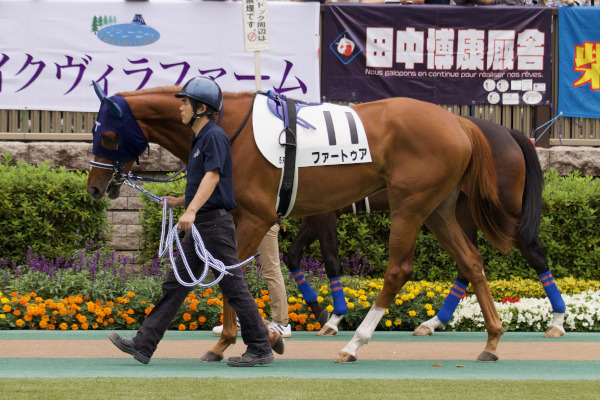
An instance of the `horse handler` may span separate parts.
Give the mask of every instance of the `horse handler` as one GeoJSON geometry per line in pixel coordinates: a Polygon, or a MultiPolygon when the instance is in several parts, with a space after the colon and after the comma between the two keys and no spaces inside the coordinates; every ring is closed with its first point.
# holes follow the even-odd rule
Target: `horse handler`
{"type": "MultiPolygon", "coordinates": [[[[193,274],[199,274],[205,266],[194,250],[194,241],[191,231],[192,223],[197,228],[207,249],[215,259],[222,261],[226,266],[239,263],[236,246],[235,224],[229,210],[236,208],[232,182],[232,160],[228,138],[223,130],[214,123],[215,113],[221,109],[222,95],[220,88],[213,80],[196,76],[186,83],[181,92],[176,95],[184,101],[180,109],[182,122],[193,129],[192,147],[187,166],[187,182],[184,196],[177,198],[170,196],[162,198],[172,207],[186,206],[186,210],[178,222],[178,229],[186,231],[181,244],[193,274]]],[[[222,292],[238,315],[243,340],[248,350],[240,357],[230,357],[226,363],[231,366],[246,367],[271,363],[274,359],[269,339],[269,335],[246,283],[243,271],[238,267],[218,281],[222,292]]],[[[131,339],[122,338],[115,332],[108,334],[112,343],[124,352],[132,355],[139,362],[147,364],[191,288],[180,284],[171,269],[162,286],[163,296],[144,320],[135,337],[131,339]]],[[[185,281],[191,280],[186,270],[180,253],[175,263],[180,276],[185,281]]]]}

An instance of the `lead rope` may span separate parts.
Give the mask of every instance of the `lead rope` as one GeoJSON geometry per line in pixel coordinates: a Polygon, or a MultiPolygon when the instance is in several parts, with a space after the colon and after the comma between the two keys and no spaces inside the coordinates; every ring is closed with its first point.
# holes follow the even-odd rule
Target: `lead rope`
{"type": "Polygon", "coordinates": [[[195,244],[194,249],[199,258],[205,263],[205,267],[200,277],[196,278],[190,268],[182,248],[179,237],[179,231],[177,223],[173,224],[173,212],[171,207],[158,196],[146,190],[132,182],[126,178],[123,183],[141,192],[158,204],[163,203],[162,214],[162,219],[161,236],[158,254],[161,258],[167,253],[177,280],[181,285],[189,287],[199,286],[202,287],[210,287],[221,281],[225,275],[231,275],[229,271],[243,266],[251,262],[257,255],[253,256],[235,265],[227,266],[221,261],[214,258],[206,248],[203,242],[200,234],[194,224],[192,224],[191,231],[195,244]],[[187,282],[181,278],[175,263],[174,250],[173,243],[175,243],[191,281],[187,282]],[[204,281],[208,273],[209,267],[214,269],[220,273],[213,281],[206,283],[204,281]],[[169,215],[169,220],[168,224],[171,228],[167,231],[167,210],[169,215]]]}

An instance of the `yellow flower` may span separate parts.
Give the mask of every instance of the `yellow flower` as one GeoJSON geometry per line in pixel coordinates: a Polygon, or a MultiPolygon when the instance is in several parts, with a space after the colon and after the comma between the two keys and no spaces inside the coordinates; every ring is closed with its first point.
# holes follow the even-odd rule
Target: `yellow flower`
{"type": "Polygon", "coordinates": [[[416,316],[416,311],[412,310],[408,312],[409,316],[413,317],[416,316]]]}
{"type": "Polygon", "coordinates": [[[332,305],[328,305],[326,308],[329,313],[333,312],[333,307],[332,305]]]}
{"type": "Polygon", "coordinates": [[[391,327],[392,325],[392,321],[390,320],[386,320],[385,322],[385,326],[387,327],[391,327]]]}
{"type": "Polygon", "coordinates": [[[353,304],[355,303],[349,302],[347,304],[348,309],[354,309],[355,305],[353,304]]]}
{"type": "Polygon", "coordinates": [[[436,286],[435,289],[436,292],[440,292],[442,291],[442,287],[440,286],[436,286]]]}
{"type": "Polygon", "coordinates": [[[427,310],[427,315],[431,317],[435,315],[436,314],[434,310],[429,310],[428,312],[427,310]]]}
{"type": "Polygon", "coordinates": [[[5,314],[0,314],[0,319],[5,319],[6,318],[5,314]]]}
{"type": "Polygon", "coordinates": [[[0,300],[2,304],[5,304],[9,302],[8,298],[4,297],[3,296],[1,300],[0,300]]]}
{"type": "Polygon", "coordinates": [[[403,303],[404,302],[400,299],[399,299],[395,301],[395,304],[398,306],[402,305],[403,303]]]}
{"type": "Polygon", "coordinates": [[[385,315],[389,314],[389,309],[386,308],[385,313],[385,315]]]}
{"type": "Polygon", "coordinates": [[[409,299],[412,300],[415,298],[415,294],[413,293],[409,293],[408,296],[409,299]]]}
{"type": "Polygon", "coordinates": [[[398,326],[401,325],[402,321],[401,319],[397,319],[394,321],[394,325],[398,326]]]}
{"type": "Polygon", "coordinates": [[[320,303],[322,303],[324,300],[324,298],[320,296],[317,297],[317,302],[320,303]]]}
{"type": "Polygon", "coordinates": [[[424,308],[429,311],[430,310],[432,310],[432,305],[428,303],[426,304],[425,304],[424,308]]]}
{"type": "Polygon", "coordinates": [[[430,291],[431,292],[427,292],[427,297],[431,298],[435,297],[435,293],[430,291]]]}

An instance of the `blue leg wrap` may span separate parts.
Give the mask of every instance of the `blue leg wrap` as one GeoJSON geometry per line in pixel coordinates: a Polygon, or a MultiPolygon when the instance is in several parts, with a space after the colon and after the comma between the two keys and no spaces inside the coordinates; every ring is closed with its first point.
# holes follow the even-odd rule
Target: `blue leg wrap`
{"type": "Polygon", "coordinates": [[[317,302],[317,295],[310,285],[306,280],[303,273],[302,273],[301,269],[297,269],[296,271],[292,271],[291,273],[304,299],[307,303],[312,302],[317,302]]]}
{"type": "Polygon", "coordinates": [[[332,313],[339,315],[344,315],[347,313],[348,309],[342,285],[339,277],[335,277],[330,279],[330,287],[332,292],[333,304],[334,308],[332,313]]]}
{"type": "Polygon", "coordinates": [[[457,280],[456,280],[453,285],[450,291],[446,297],[444,302],[440,310],[437,314],[438,319],[444,324],[447,324],[450,320],[459,302],[465,293],[467,286],[457,280]]]}
{"type": "Polygon", "coordinates": [[[564,313],[566,309],[565,303],[557,286],[552,275],[551,270],[539,275],[538,276],[543,286],[548,298],[549,299],[554,313],[564,313]]]}

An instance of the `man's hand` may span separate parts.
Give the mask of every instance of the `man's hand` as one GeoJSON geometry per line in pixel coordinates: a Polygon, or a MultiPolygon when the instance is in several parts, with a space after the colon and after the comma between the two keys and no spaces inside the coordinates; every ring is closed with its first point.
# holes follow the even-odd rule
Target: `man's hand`
{"type": "Polygon", "coordinates": [[[178,222],[178,229],[181,230],[186,231],[190,230],[193,223],[195,222],[196,214],[195,212],[188,209],[180,218],[178,222]]]}
{"type": "MultiPolygon", "coordinates": [[[[183,196],[179,197],[165,196],[161,198],[163,201],[167,201],[167,204],[171,207],[178,207],[183,206],[183,205],[185,201],[185,197],[183,196]]],[[[161,201],[161,208],[163,204],[161,201]]]]}

